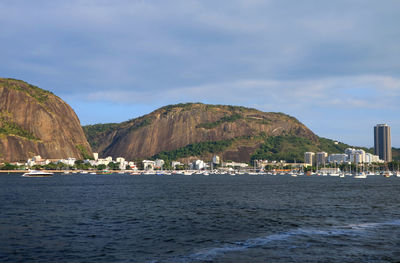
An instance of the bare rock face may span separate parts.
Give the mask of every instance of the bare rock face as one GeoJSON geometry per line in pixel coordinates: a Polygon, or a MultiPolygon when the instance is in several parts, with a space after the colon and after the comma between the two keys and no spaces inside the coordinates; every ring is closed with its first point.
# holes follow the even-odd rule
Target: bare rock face
{"type": "MultiPolygon", "coordinates": [[[[166,106],[142,117],[118,124],[104,124],[85,126],[84,130],[94,150],[105,156],[123,156],[129,159],[150,157],[163,151],[171,151],[190,144],[202,142],[224,140],[249,136],[264,136],[293,135],[309,139],[313,141],[318,141],[318,137],[314,133],[293,117],[280,113],[268,113],[242,107],[218,105],[210,105],[198,103],[189,103],[166,106]]],[[[222,155],[230,159],[237,160],[249,159],[250,154],[259,146],[256,142],[251,145],[240,145],[235,149],[231,149],[222,155]]]]}
{"type": "Polygon", "coordinates": [[[40,155],[44,158],[53,159],[58,159],[72,157],[79,159],[92,156],[92,152],[90,146],[87,141],[77,116],[70,106],[52,93],[18,80],[0,78],[0,161],[24,161],[36,155],[40,155]]]}

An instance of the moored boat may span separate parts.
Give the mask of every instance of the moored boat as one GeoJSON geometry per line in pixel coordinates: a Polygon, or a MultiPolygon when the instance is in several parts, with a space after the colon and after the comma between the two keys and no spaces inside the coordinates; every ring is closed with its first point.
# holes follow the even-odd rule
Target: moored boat
{"type": "Polygon", "coordinates": [[[35,170],[31,170],[27,173],[25,173],[21,176],[26,177],[49,177],[53,176],[53,173],[46,172],[42,171],[35,170]]]}
{"type": "Polygon", "coordinates": [[[354,178],[359,179],[363,179],[367,178],[367,175],[363,172],[359,172],[358,174],[354,175],[354,178]]]}

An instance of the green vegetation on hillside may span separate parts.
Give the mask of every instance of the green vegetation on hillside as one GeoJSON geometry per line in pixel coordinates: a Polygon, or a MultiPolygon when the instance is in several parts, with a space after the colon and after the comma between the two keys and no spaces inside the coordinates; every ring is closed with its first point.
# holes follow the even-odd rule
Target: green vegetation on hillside
{"type": "Polygon", "coordinates": [[[8,88],[24,92],[28,94],[31,97],[35,99],[40,103],[43,103],[47,101],[49,95],[53,95],[53,93],[49,91],[41,89],[38,87],[19,80],[11,79],[6,79],[0,78],[0,85],[5,87],[8,88]]]}
{"type": "Polygon", "coordinates": [[[162,159],[165,161],[169,161],[178,160],[179,158],[183,158],[193,156],[201,156],[208,153],[217,153],[221,152],[230,146],[231,146],[234,139],[230,139],[228,140],[212,141],[190,144],[172,151],[163,151],[157,154],[152,157],[154,159],[162,159]]]}
{"type": "Polygon", "coordinates": [[[17,136],[30,140],[38,141],[39,139],[35,137],[32,133],[24,129],[16,123],[10,120],[0,113],[0,134],[17,136]]]}
{"type": "Polygon", "coordinates": [[[114,123],[109,123],[105,124],[98,124],[83,126],[82,127],[88,141],[92,148],[96,150],[100,143],[100,141],[103,137],[104,139],[104,135],[113,130],[118,128],[120,124],[114,123]]]}
{"type": "Polygon", "coordinates": [[[132,132],[139,129],[140,128],[150,125],[153,121],[153,117],[151,116],[147,116],[147,115],[133,120],[133,125],[131,125],[128,129],[129,132],[132,132]]]}
{"type": "MultiPolygon", "coordinates": [[[[251,160],[261,159],[268,160],[285,160],[293,163],[295,159],[298,162],[304,162],[304,152],[318,152],[323,151],[329,154],[336,153],[344,153],[346,148],[355,148],[347,144],[341,143],[337,143],[332,140],[320,137],[319,138],[319,143],[316,143],[306,138],[299,137],[293,136],[277,136],[273,137],[269,137],[264,140],[264,142],[256,152],[251,156],[251,160]]],[[[372,153],[370,148],[357,147],[356,147],[356,148],[365,150],[367,152],[372,153]]]]}
{"type": "Polygon", "coordinates": [[[300,162],[303,160],[304,152],[316,150],[315,142],[305,138],[293,136],[276,136],[266,138],[264,142],[255,153],[251,156],[251,160],[263,159],[264,160],[286,160],[290,162],[296,161],[300,162]]]}
{"type": "Polygon", "coordinates": [[[83,145],[80,144],[76,145],[76,148],[80,151],[81,155],[83,158],[84,159],[93,159],[93,156],[89,153],[88,149],[83,145]]]}
{"type": "Polygon", "coordinates": [[[394,148],[393,146],[392,151],[392,159],[395,161],[400,161],[400,148],[394,148]]]}
{"type": "Polygon", "coordinates": [[[220,120],[213,122],[202,123],[197,125],[196,128],[200,128],[211,129],[216,127],[224,123],[229,122],[234,122],[239,119],[243,118],[243,116],[239,114],[235,113],[235,114],[229,116],[225,116],[220,119],[220,120]]]}

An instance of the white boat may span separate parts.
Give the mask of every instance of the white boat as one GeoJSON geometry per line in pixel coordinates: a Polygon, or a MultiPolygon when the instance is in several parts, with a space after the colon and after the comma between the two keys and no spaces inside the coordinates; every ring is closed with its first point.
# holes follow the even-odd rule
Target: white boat
{"type": "Polygon", "coordinates": [[[31,170],[27,173],[25,173],[21,176],[26,177],[49,177],[53,176],[53,173],[46,172],[34,170],[31,170]]]}
{"type": "Polygon", "coordinates": [[[367,175],[363,172],[361,172],[359,173],[355,175],[354,174],[354,178],[359,179],[363,179],[367,178],[367,175]]]}

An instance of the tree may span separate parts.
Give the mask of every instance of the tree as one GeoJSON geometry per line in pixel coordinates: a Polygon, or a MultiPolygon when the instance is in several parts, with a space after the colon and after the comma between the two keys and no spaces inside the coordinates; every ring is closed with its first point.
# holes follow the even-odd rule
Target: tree
{"type": "Polygon", "coordinates": [[[101,164],[97,166],[97,169],[100,170],[104,170],[108,167],[104,164],[101,164]]]}

